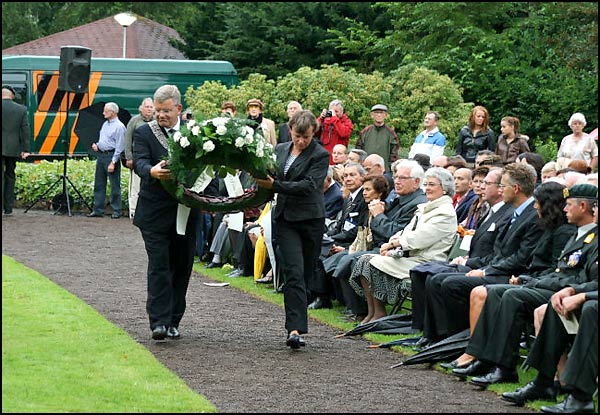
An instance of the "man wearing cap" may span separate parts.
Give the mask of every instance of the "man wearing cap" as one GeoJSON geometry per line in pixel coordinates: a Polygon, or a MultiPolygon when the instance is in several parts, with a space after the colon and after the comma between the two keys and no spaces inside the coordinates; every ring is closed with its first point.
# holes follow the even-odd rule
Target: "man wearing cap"
{"type": "MultiPolygon", "coordinates": [[[[576,292],[590,291],[590,287],[597,287],[597,273],[585,272],[597,259],[598,227],[594,219],[593,205],[596,201],[597,187],[587,184],[580,184],[565,190],[566,205],[564,209],[569,223],[577,225],[577,231],[567,242],[559,257],[556,269],[550,270],[518,289],[507,289],[501,285],[492,285],[488,287],[488,296],[465,352],[474,356],[479,360],[472,363],[473,368],[467,375],[483,375],[471,378],[471,383],[484,388],[492,384],[518,381],[517,367],[519,360],[520,337],[527,324],[532,322],[534,309],[548,302],[553,294],[566,287],[571,287],[576,292]]],[[[524,396],[515,397],[513,402],[540,399],[555,399],[556,391],[551,377],[547,382],[529,390],[524,396]]],[[[457,369],[452,372],[458,375],[457,369]]]]}
{"type": "Polygon", "coordinates": [[[14,190],[16,179],[15,172],[17,160],[24,159],[29,156],[30,146],[30,132],[26,107],[13,101],[15,97],[14,89],[8,85],[2,85],[2,206],[5,215],[11,215],[13,210],[15,195],[14,190]]]}
{"type": "Polygon", "coordinates": [[[371,109],[371,115],[373,119],[373,124],[364,128],[359,134],[355,147],[365,150],[369,154],[377,154],[383,157],[385,162],[385,168],[387,172],[391,172],[391,164],[398,159],[399,141],[396,133],[392,128],[385,124],[385,120],[388,115],[388,109],[386,105],[380,104],[376,104],[371,109]]]}
{"type": "Polygon", "coordinates": [[[266,140],[274,147],[276,146],[277,142],[277,138],[274,121],[271,120],[263,116],[263,104],[261,100],[255,98],[247,101],[246,109],[248,114],[248,119],[255,121],[257,124],[254,128],[260,127],[266,140]]]}

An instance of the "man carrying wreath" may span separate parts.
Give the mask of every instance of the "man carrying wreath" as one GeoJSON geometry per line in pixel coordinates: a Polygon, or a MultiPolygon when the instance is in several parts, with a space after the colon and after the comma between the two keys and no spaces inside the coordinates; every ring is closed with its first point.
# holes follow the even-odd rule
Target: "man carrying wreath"
{"type": "MultiPolygon", "coordinates": [[[[163,85],[154,92],[155,120],[141,126],[134,131],[134,170],[141,178],[139,198],[133,223],[141,232],[148,258],[147,281],[147,299],[146,306],[153,340],[175,339],[180,337],[179,325],[186,308],[186,295],[193,264],[199,211],[195,208],[190,210],[184,234],[178,234],[177,222],[179,205],[178,200],[163,187],[161,181],[172,180],[173,176],[167,164],[169,140],[180,127],[180,115],[182,108],[180,91],[173,85],[163,85]]],[[[204,190],[205,195],[218,195],[218,180],[213,179],[204,190]]]]}

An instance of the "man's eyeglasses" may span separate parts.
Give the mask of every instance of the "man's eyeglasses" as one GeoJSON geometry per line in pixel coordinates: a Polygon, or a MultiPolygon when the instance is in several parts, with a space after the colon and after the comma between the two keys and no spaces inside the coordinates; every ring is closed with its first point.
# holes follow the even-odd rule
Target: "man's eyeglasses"
{"type": "Polygon", "coordinates": [[[168,114],[172,112],[175,111],[175,108],[172,108],[168,109],[156,109],[155,112],[161,114],[159,113],[168,114]]]}
{"type": "Polygon", "coordinates": [[[406,180],[413,179],[413,177],[409,176],[395,176],[394,178],[398,180],[406,180]]]}

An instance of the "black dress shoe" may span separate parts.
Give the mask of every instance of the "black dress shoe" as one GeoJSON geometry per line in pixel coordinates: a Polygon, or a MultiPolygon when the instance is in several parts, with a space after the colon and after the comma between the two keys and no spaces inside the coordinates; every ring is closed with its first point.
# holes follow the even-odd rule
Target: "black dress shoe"
{"type": "Polygon", "coordinates": [[[174,339],[178,338],[180,337],[180,333],[177,327],[172,326],[168,326],[170,327],[167,330],[167,337],[174,339]]]}
{"type": "Polygon", "coordinates": [[[290,347],[292,349],[299,349],[302,345],[302,347],[306,345],[306,344],[305,340],[301,338],[299,334],[290,334],[287,339],[286,341],[286,345],[290,347]]]}
{"type": "Polygon", "coordinates": [[[413,348],[416,349],[422,349],[428,346],[434,342],[431,339],[424,336],[423,335],[415,344],[414,342],[413,348]]]}
{"type": "Polygon", "coordinates": [[[519,381],[518,374],[516,370],[506,370],[496,367],[484,376],[473,377],[470,382],[470,383],[480,387],[484,388],[490,385],[498,383],[514,383],[519,381]]]}
{"type": "Polygon", "coordinates": [[[321,309],[325,308],[330,309],[332,308],[332,304],[330,299],[327,298],[317,297],[313,302],[308,305],[308,309],[321,309]]]}
{"type": "Polygon", "coordinates": [[[448,362],[439,364],[442,368],[450,370],[451,369],[462,369],[466,368],[472,363],[471,361],[463,364],[462,365],[458,365],[458,361],[456,360],[451,361],[453,362],[447,363],[448,362]]]}
{"type": "Polygon", "coordinates": [[[461,378],[465,379],[469,376],[477,376],[488,373],[493,366],[487,363],[483,362],[479,360],[475,360],[465,368],[460,368],[452,369],[452,374],[461,378]]]}
{"type": "Polygon", "coordinates": [[[223,264],[214,262],[211,262],[206,265],[205,264],[205,268],[211,268],[222,267],[223,264]]]}
{"type": "Polygon", "coordinates": [[[102,217],[105,215],[96,212],[92,212],[88,214],[87,213],[86,217],[93,218],[97,217],[98,218],[102,217]]]}
{"type": "Polygon", "coordinates": [[[552,406],[541,406],[541,412],[548,413],[594,413],[595,411],[594,400],[582,401],[575,399],[572,395],[568,395],[564,401],[556,405],[552,406]]]}
{"type": "Polygon", "coordinates": [[[165,325],[157,325],[152,331],[152,339],[155,340],[163,340],[166,338],[167,334],[167,329],[165,325]]]}
{"type": "Polygon", "coordinates": [[[542,400],[546,400],[555,401],[557,392],[555,388],[552,386],[545,387],[536,385],[533,381],[527,384],[523,387],[518,389],[514,392],[506,392],[502,394],[502,399],[515,404],[518,406],[523,406],[527,401],[542,400]]]}

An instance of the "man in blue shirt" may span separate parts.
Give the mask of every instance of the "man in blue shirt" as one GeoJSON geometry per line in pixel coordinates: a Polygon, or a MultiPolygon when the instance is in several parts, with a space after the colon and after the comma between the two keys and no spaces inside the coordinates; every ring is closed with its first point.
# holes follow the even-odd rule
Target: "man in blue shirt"
{"type": "Polygon", "coordinates": [[[106,120],[100,130],[98,142],[92,144],[92,148],[96,153],[97,157],[94,184],[94,210],[86,216],[91,217],[103,217],[106,203],[106,187],[107,177],[110,182],[111,187],[110,202],[112,209],[112,218],[116,219],[121,216],[122,200],[121,196],[120,175],[121,168],[120,161],[121,154],[124,150],[124,140],[126,129],[125,125],[118,119],[119,106],[113,102],[105,103],[103,114],[106,120]]]}

